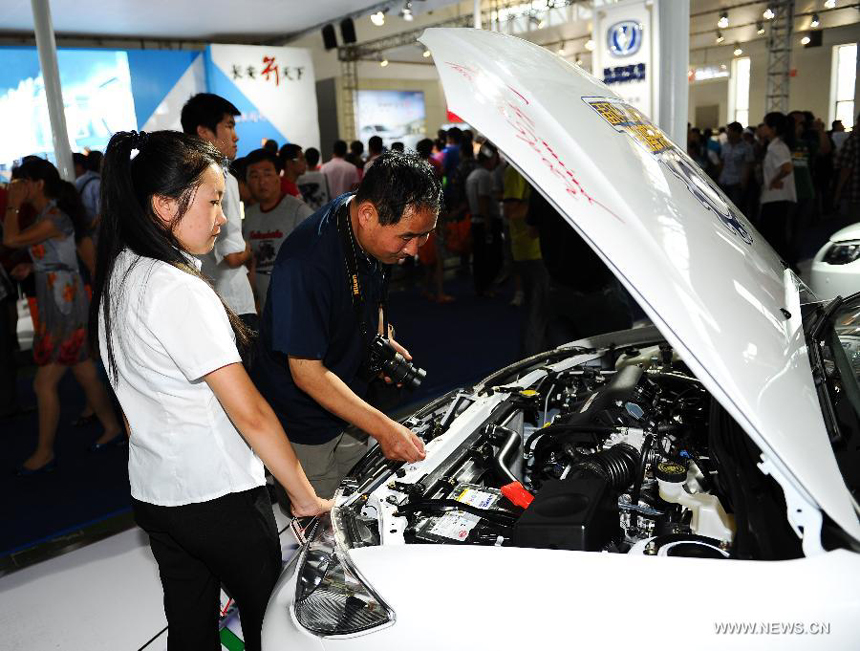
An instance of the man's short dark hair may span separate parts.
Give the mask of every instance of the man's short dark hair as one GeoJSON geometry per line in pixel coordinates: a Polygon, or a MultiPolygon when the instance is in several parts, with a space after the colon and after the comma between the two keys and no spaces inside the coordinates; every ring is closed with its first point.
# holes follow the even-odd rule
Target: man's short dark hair
{"type": "Polygon", "coordinates": [[[372,136],[368,142],[368,149],[370,153],[378,154],[382,153],[383,149],[383,139],[379,136],[372,136]]]}
{"type": "Polygon", "coordinates": [[[407,208],[418,209],[427,208],[438,214],[442,200],[442,187],[431,165],[416,154],[405,154],[389,151],[381,154],[364,176],[355,197],[357,204],[368,201],[374,205],[377,211],[380,225],[391,225],[399,222],[407,208]]]}
{"type": "Polygon", "coordinates": [[[73,163],[75,166],[79,165],[86,170],[87,168],[86,157],[83,153],[77,152],[72,153],[73,159],[73,163]]]}
{"type": "Polygon", "coordinates": [[[281,167],[279,157],[268,149],[260,148],[249,153],[244,159],[245,171],[246,176],[250,166],[264,161],[268,161],[272,163],[275,169],[278,173],[281,171],[281,167]]]}
{"type": "Polygon", "coordinates": [[[296,160],[303,149],[301,146],[293,143],[288,143],[281,147],[280,151],[277,153],[280,160],[281,167],[284,168],[287,162],[296,160]]]}
{"type": "Polygon", "coordinates": [[[344,157],[347,152],[347,143],[343,140],[335,140],[333,147],[333,154],[339,157],[344,157]]]}
{"type": "Polygon", "coordinates": [[[454,144],[459,144],[462,139],[462,130],[457,127],[451,127],[447,132],[447,139],[454,144]]]}
{"type": "Polygon", "coordinates": [[[497,148],[491,142],[487,141],[480,145],[480,147],[477,153],[477,159],[479,162],[491,159],[495,156],[498,152],[497,148]]]}
{"type": "Polygon", "coordinates": [[[736,121],[731,123],[727,126],[727,130],[730,131],[737,133],[742,133],[743,129],[743,126],[738,122],[736,121]]]}
{"type": "Polygon", "coordinates": [[[391,148],[393,151],[397,151],[403,153],[405,150],[405,145],[404,143],[400,141],[396,141],[391,144],[391,148]]]}
{"type": "Polygon", "coordinates": [[[359,140],[355,140],[350,143],[350,152],[355,155],[361,155],[364,151],[364,147],[363,143],[359,140]]]}
{"type": "Polygon", "coordinates": [[[88,170],[98,173],[100,173],[104,156],[102,152],[97,150],[91,150],[86,157],[86,166],[88,170]]]}
{"type": "Polygon", "coordinates": [[[418,141],[415,148],[417,153],[424,158],[429,158],[432,154],[434,144],[432,140],[428,138],[421,139],[423,140],[418,141]]]}
{"type": "Polygon", "coordinates": [[[309,168],[314,168],[319,162],[320,158],[320,154],[319,150],[313,147],[309,147],[305,152],[305,158],[309,168]]]}
{"type": "Polygon", "coordinates": [[[180,121],[185,134],[197,135],[197,127],[202,126],[215,133],[218,124],[227,116],[237,116],[242,113],[230,102],[222,97],[209,93],[199,93],[188,100],[182,108],[180,121]]]}
{"type": "Polygon", "coordinates": [[[263,144],[263,148],[267,149],[273,153],[278,154],[279,151],[278,142],[272,139],[267,139],[263,144]]]}

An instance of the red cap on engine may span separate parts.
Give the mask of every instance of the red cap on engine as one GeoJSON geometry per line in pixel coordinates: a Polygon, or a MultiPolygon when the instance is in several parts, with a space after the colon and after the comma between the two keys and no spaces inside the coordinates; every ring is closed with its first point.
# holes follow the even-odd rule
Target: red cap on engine
{"type": "Polygon", "coordinates": [[[519,481],[515,481],[502,487],[501,492],[505,497],[515,505],[525,509],[529,506],[534,499],[533,495],[527,491],[519,481]]]}

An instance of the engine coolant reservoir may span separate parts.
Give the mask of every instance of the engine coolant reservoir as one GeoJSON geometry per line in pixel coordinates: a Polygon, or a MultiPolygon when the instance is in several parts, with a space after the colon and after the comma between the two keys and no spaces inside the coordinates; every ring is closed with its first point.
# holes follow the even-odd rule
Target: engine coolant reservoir
{"type": "MultiPolygon", "coordinates": [[[[673,462],[665,461],[658,464],[655,474],[659,487],[659,496],[666,502],[680,505],[692,511],[691,529],[696,534],[726,541],[732,541],[735,529],[734,518],[726,513],[717,497],[704,492],[692,493],[687,490],[688,470],[683,466],[673,462]]],[[[695,475],[695,467],[691,465],[690,473],[692,479],[695,475]]]]}

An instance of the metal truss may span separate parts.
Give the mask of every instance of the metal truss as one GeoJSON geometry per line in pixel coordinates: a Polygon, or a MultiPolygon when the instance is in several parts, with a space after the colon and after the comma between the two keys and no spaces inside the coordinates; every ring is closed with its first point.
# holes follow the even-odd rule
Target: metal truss
{"type": "Polygon", "coordinates": [[[473,25],[473,14],[468,14],[423,27],[359,44],[353,44],[338,47],[338,58],[341,63],[342,120],[339,126],[342,139],[351,140],[356,137],[356,122],[357,92],[359,83],[358,62],[364,60],[377,60],[383,51],[415,44],[419,36],[429,27],[460,27],[473,25]]]}
{"type": "Polygon", "coordinates": [[[351,58],[341,58],[342,118],[340,128],[342,138],[350,141],[356,138],[356,104],[358,85],[358,59],[351,58]]]}
{"type": "Polygon", "coordinates": [[[768,55],[765,112],[777,111],[787,113],[789,104],[790,62],[791,56],[791,42],[794,20],[794,0],[778,0],[769,4],[770,9],[775,13],[770,25],[770,34],[768,40],[768,55]]]}

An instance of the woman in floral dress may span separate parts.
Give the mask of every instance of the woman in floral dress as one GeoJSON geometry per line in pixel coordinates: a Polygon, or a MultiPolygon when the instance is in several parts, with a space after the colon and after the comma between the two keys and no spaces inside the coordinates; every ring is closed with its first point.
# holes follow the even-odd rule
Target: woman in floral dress
{"type": "Polygon", "coordinates": [[[60,195],[61,180],[55,167],[46,160],[29,158],[14,172],[14,180],[10,185],[3,232],[3,244],[9,247],[28,248],[32,261],[32,268],[16,268],[12,274],[20,279],[32,270],[34,274],[37,293],[37,310],[34,316],[35,335],[32,354],[38,367],[34,382],[39,412],[38,444],[35,451],[19,468],[19,474],[25,475],[52,470],[56,464],[53,448],[60,411],[57,384],[70,366],[104,428],[104,434],[95,442],[100,445],[123,435],[104,386],[99,379],[88,348],[86,329],[89,301],[79,270],[76,252],[75,228],[71,217],[58,206],[56,198],[60,195]],[[18,220],[19,207],[27,201],[39,212],[36,221],[28,228],[20,230],[18,220]]]}

